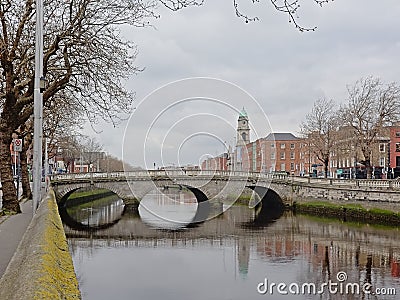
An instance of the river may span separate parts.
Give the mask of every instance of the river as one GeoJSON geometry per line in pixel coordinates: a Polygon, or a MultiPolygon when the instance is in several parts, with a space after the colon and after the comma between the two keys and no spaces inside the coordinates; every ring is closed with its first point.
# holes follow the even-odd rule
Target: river
{"type": "Polygon", "coordinates": [[[159,194],[147,195],[138,210],[123,205],[123,200],[113,197],[70,208],[63,215],[64,225],[83,299],[161,299],[165,300],[198,299],[400,299],[400,246],[399,229],[395,227],[371,226],[367,224],[346,223],[335,220],[296,215],[288,211],[280,215],[264,213],[256,215],[255,210],[241,205],[232,206],[221,215],[205,222],[194,225],[189,225],[197,210],[197,203],[185,193],[167,197],[159,194]]]}

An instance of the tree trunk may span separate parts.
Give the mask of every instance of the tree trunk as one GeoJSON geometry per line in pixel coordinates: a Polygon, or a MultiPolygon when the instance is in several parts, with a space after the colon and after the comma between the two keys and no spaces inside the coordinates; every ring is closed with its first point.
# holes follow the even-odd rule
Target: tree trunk
{"type": "Polygon", "coordinates": [[[329,158],[328,160],[327,158],[324,162],[324,173],[325,171],[324,177],[327,178],[328,176],[329,158]]]}
{"type": "Polygon", "coordinates": [[[31,135],[29,132],[24,139],[23,147],[20,158],[21,164],[21,171],[22,177],[21,181],[23,190],[22,195],[23,198],[31,199],[32,197],[32,193],[30,185],[30,181],[28,168],[27,159],[27,152],[29,149],[32,141],[31,139],[31,135]]]}
{"type": "Polygon", "coordinates": [[[367,179],[371,179],[372,177],[372,172],[371,163],[369,158],[367,159],[366,157],[365,162],[366,173],[367,179]]]}
{"type": "Polygon", "coordinates": [[[18,200],[16,194],[16,190],[13,179],[11,157],[10,145],[12,141],[12,130],[4,121],[0,120],[0,159],[0,172],[2,187],[2,194],[3,192],[2,201],[3,209],[16,213],[20,213],[21,212],[18,200]]]}
{"type": "Polygon", "coordinates": [[[371,179],[372,177],[371,158],[371,152],[367,149],[369,149],[369,147],[365,147],[362,152],[363,152],[364,158],[365,159],[364,163],[366,171],[366,177],[367,179],[371,179]]]}

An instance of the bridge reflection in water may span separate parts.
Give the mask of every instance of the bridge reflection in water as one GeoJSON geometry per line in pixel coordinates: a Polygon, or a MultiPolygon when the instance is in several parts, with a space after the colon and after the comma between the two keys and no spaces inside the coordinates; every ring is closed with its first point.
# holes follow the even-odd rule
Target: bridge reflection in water
{"type": "MultiPolygon", "coordinates": [[[[271,282],[299,283],[312,282],[319,285],[330,280],[337,282],[336,275],[340,270],[347,273],[349,282],[369,282],[375,287],[400,287],[400,243],[398,228],[375,228],[365,225],[357,225],[293,215],[287,212],[256,215],[255,211],[244,206],[233,206],[222,215],[193,227],[188,226],[196,214],[195,204],[183,194],[169,195],[173,202],[159,195],[149,195],[147,209],[158,211],[155,215],[145,208],[133,209],[125,206],[116,198],[109,205],[101,204],[88,207],[69,209],[65,228],[84,299],[196,299],[257,299],[261,297],[257,292],[257,284],[267,278],[271,282]],[[170,222],[171,218],[180,222],[170,222]]],[[[286,295],[281,299],[369,299],[364,295],[325,295],[320,296],[286,295]]],[[[377,299],[398,299],[395,295],[377,299]]],[[[275,293],[272,299],[280,299],[280,295],[275,293]]]]}

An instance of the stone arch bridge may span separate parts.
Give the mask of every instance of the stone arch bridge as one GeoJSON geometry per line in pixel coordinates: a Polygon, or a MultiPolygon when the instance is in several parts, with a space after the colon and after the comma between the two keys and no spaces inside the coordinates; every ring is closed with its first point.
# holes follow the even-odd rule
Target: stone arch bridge
{"type": "Polygon", "coordinates": [[[363,179],[353,180],[297,177],[279,174],[267,174],[247,172],[215,171],[150,170],[144,171],[104,173],[82,173],[51,175],[51,182],[58,201],[61,205],[72,192],[80,188],[89,187],[104,188],[114,192],[127,204],[137,203],[147,194],[156,188],[167,189],[173,187],[184,187],[193,192],[199,203],[209,200],[214,201],[235,200],[242,192],[251,194],[252,189],[257,196],[253,198],[254,204],[258,203],[257,199],[267,200],[272,197],[278,197],[284,205],[290,206],[297,202],[301,202],[317,200],[328,201],[338,203],[362,203],[367,207],[389,208],[396,211],[400,211],[400,180],[373,180],[363,179]]]}
{"type": "Polygon", "coordinates": [[[182,188],[186,188],[194,194],[198,202],[211,201],[234,200],[243,193],[251,194],[253,189],[259,197],[263,198],[269,190],[279,196],[284,204],[291,205],[291,197],[287,177],[282,175],[266,176],[258,173],[207,171],[184,171],[180,170],[170,171],[162,171],[144,171],[128,172],[106,173],[82,173],[55,175],[51,175],[51,183],[59,203],[64,203],[72,192],[80,188],[94,187],[107,189],[115,193],[128,204],[133,203],[137,203],[147,194],[156,188],[161,189],[168,189],[173,187],[182,188]]]}

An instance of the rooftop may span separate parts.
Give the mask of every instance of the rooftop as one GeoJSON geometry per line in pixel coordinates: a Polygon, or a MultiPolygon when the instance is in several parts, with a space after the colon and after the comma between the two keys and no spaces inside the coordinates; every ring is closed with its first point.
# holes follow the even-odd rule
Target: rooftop
{"type": "Polygon", "coordinates": [[[285,141],[293,141],[301,139],[295,136],[291,133],[270,133],[266,138],[265,136],[265,140],[285,141]]]}

